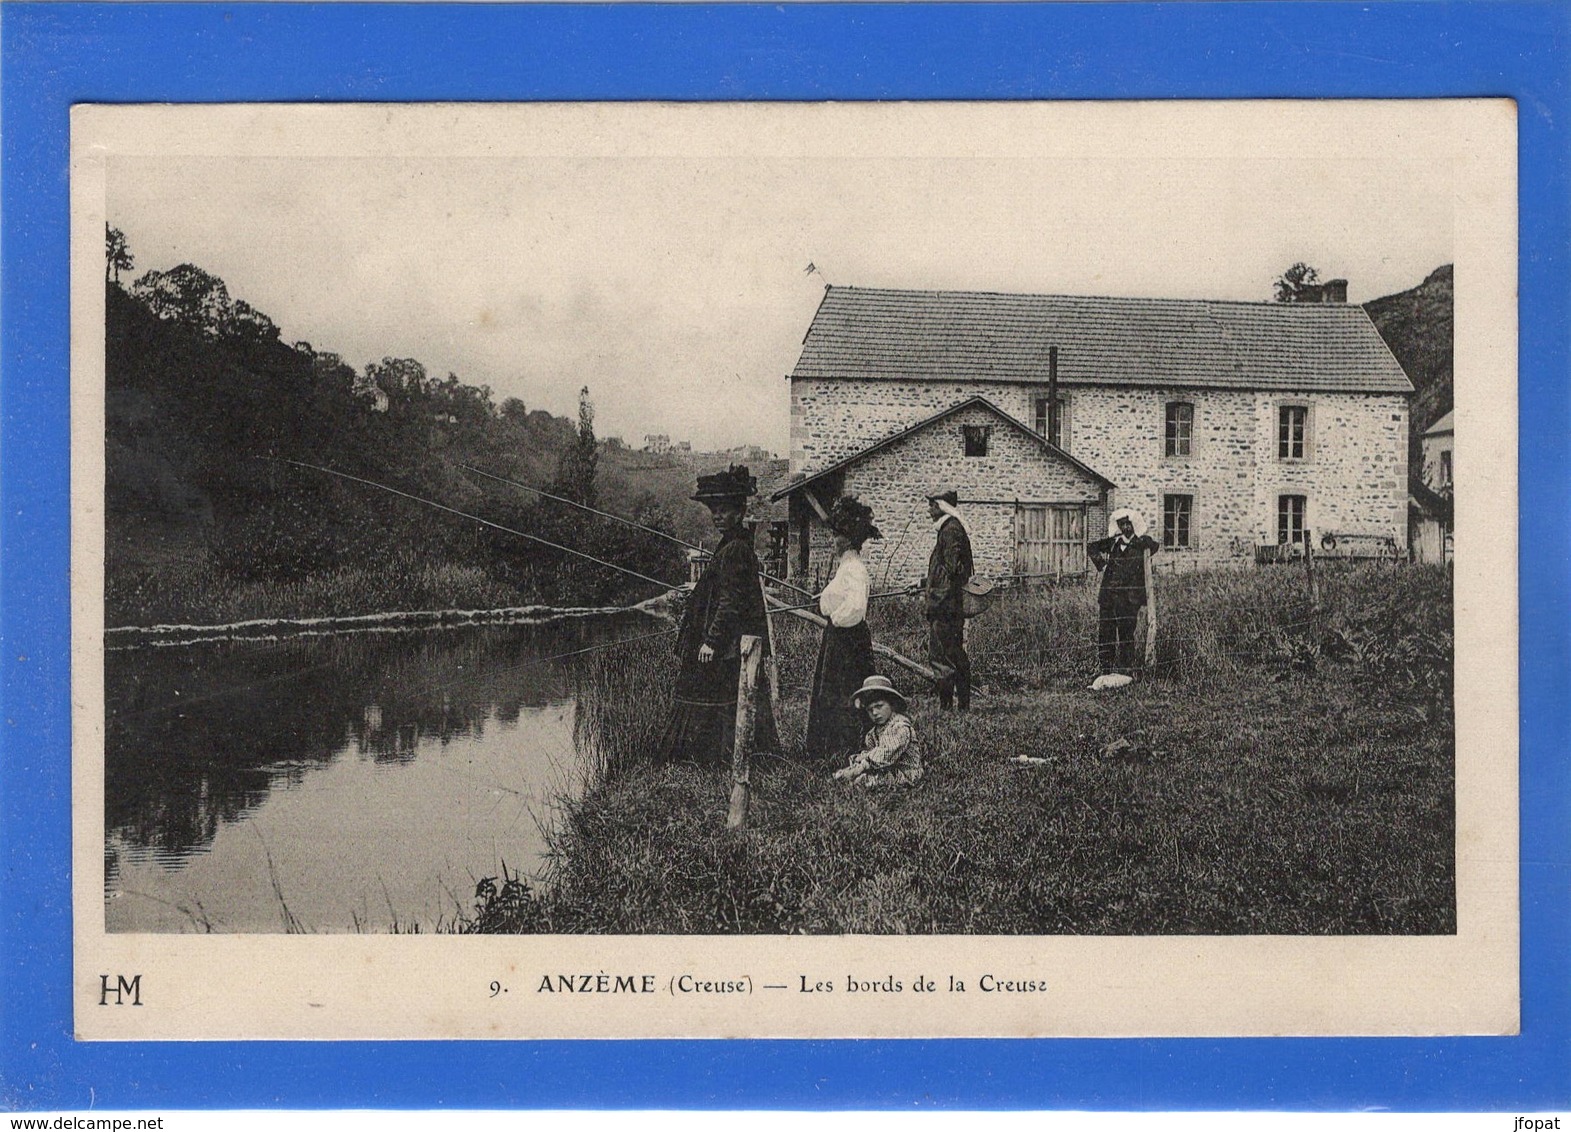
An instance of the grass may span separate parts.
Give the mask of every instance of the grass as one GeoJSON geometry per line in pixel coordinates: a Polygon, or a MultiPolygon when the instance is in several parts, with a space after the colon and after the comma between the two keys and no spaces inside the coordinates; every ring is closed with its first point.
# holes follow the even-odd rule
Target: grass
{"type": "MultiPolygon", "coordinates": [[[[967,716],[938,716],[929,693],[896,669],[896,684],[909,689],[928,774],[916,787],[875,795],[842,786],[800,752],[816,632],[778,618],[786,752],[756,762],[752,822],[739,834],[725,831],[726,773],[689,766],[649,767],[642,758],[665,715],[669,661],[669,640],[643,642],[600,658],[583,705],[618,746],[609,776],[573,807],[556,841],[553,883],[537,893],[514,881],[505,901],[497,888],[461,930],[591,933],[1447,933],[1455,931],[1450,579],[1441,570],[1384,566],[1326,570],[1319,610],[1310,609],[1301,573],[1275,568],[1163,578],[1155,672],[1123,692],[1093,694],[1095,597],[1085,586],[1015,592],[972,626],[972,656],[989,692],[967,716]],[[1022,753],[1046,762],[1025,767],[1010,760],[1022,753]]],[[[925,627],[914,601],[880,608],[874,635],[908,655],[922,656],[925,627]]]]}
{"type": "Polygon", "coordinates": [[[396,610],[505,608],[530,604],[525,595],[475,567],[431,563],[416,556],[394,556],[369,565],[320,572],[295,581],[236,581],[219,570],[205,549],[196,549],[158,561],[116,563],[106,574],[105,619],[109,626],[168,624],[226,624],[258,618],[303,618],[368,614],[396,610]]]}

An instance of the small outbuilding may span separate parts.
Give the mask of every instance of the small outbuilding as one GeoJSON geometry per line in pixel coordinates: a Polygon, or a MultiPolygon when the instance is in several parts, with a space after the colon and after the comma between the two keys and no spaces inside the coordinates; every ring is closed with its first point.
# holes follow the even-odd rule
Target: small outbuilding
{"type": "Polygon", "coordinates": [[[793,545],[789,548],[791,576],[822,584],[832,568],[832,537],[826,526],[828,510],[842,493],[855,496],[872,507],[885,537],[863,549],[876,588],[902,585],[922,578],[932,542],[925,490],[963,483],[962,512],[970,535],[977,572],[996,578],[1044,578],[1085,573],[1087,533],[1104,530],[1112,481],[978,395],[961,401],[777,491],[772,498],[788,500],[793,545]],[[928,487],[914,487],[913,473],[925,476],[928,487]]]}

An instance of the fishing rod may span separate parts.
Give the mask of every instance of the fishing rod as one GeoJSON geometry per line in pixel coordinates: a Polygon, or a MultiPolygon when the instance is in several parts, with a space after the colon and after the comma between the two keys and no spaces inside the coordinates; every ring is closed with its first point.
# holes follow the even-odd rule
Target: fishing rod
{"type": "MultiPolygon", "coordinates": [[[[552,493],[536,487],[511,480],[468,464],[457,463],[460,468],[518,489],[531,492],[543,497],[666,539],[692,551],[707,553],[703,548],[669,533],[552,493]]],[[[766,581],[806,596],[812,596],[811,592],[784,580],[760,571],[760,576],[766,581]]]]}
{"type": "MultiPolygon", "coordinates": [[[[906,588],[869,594],[869,601],[890,597],[910,595],[918,591],[911,588],[906,588]]],[[[792,606],[775,606],[770,609],[769,613],[786,613],[817,608],[819,602],[815,602],[792,606]]]]}
{"type": "MultiPolygon", "coordinates": [[[[510,534],[550,547],[654,584],[668,590],[677,588],[666,582],[535,536],[381,483],[326,467],[288,458],[262,456],[257,459],[288,464],[330,475],[379,489],[510,534]]],[[[931,680],[937,680],[937,675],[932,670],[895,652],[888,647],[875,642],[873,651],[931,680]]],[[[823,627],[829,623],[823,618],[805,607],[791,610],[793,615],[823,627]]],[[[766,606],[777,604],[766,597],[766,606]]],[[[973,687],[974,694],[983,691],[973,687]]],[[[804,594],[808,592],[791,586],[804,594]]]]}
{"type": "Polygon", "coordinates": [[[543,497],[666,539],[690,550],[703,551],[700,547],[669,533],[538,488],[505,478],[468,464],[458,463],[459,468],[513,487],[534,493],[543,497]]]}
{"type": "Polygon", "coordinates": [[[537,536],[511,528],[481,517],[402,490],[345,472],[288,458],[263,456],[258,459],[288,464],[334,476],[381,490],[540,544],[659,586],[666,591],[676,588],[673,584],[537,536]]]}

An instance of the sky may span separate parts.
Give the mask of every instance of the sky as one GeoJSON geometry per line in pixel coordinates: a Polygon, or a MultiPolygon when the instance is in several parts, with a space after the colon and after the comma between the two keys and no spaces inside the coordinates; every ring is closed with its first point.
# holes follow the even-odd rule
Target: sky
{"type": "Polygon", "coordinates": [[[140,273],[191,262],[225,279],[231,294],[272,317],[286,339],[337,352],[358,369],[385,356],[404,357],[559,415],[574,415],[580,386],[590,387],[600,433],[639,447],[654,432],[707,449],[750,443],[788,450],[790,373],[825,284],[1268,301],[1274,278],[1297,260],[1349,281],[1349,301],[1360,302],[1411,287],[1452,257],[1453,189],[1445,103],[615,105],[411,108],[129,108],[107,169],[106,219],[125,232],[140,273]]]}

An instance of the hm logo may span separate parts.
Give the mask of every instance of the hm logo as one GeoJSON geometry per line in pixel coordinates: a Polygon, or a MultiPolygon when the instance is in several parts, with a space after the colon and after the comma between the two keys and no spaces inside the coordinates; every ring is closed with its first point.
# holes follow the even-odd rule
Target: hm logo
{"type": "Polygon", "coordinates": [[[124,1005],[141,1006],[140,993],[140,973],[128,980],[123,975],[115,976],[115,983],[111,985],[111,975],[100,975],[101,986],[99,1006],[124,1005]],[[113,1002],[109,1002],[112,994],[113,1002]]]}

